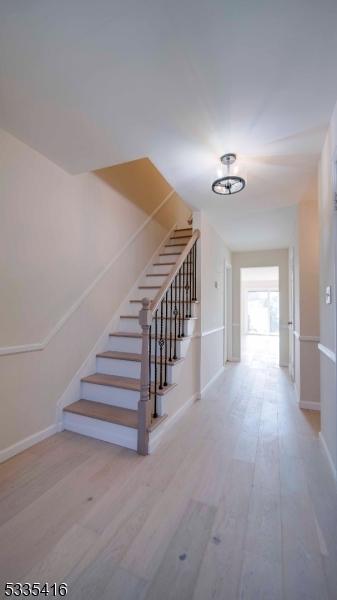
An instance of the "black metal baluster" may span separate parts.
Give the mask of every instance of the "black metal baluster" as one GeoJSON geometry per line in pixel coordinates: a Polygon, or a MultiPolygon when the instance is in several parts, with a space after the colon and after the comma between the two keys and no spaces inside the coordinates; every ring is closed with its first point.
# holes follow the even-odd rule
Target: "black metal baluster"
{"type": "Polygon", "coordinates": [[[174,350],[173,359],[176,360],[177,358],[176,348],[177,336],[177,315],[178,311],[177,306],[177,277],[176,275],[174,282],[174,294],[175,300],[174,305],[175,303],[174,310],[174,350]]]}
{"type": "MultiPolygon", "coordinates": [[[[185,305],[185,309],[184,314],[186,320],[188,317],[188,296],[187,292],[188,280],[189,275],[188,274],[188,254],[185,260],[185,281],[184,285],[185,305]]],[[[186,330],[186,334],[187,336],[187,332],[186,330]]]]}
{"type": "Polygon", "coordinates": [[[164,374],[164,386],[168,386],[167,379],[167,370],[168,350],[168,292],[167,290],[165,297],[165,353],[164,374]]]}
{"type": "Polygon", "coordinates": [[[185,335],[185,325],[184,327],[185,321],[185,260],[181,268],[182,272],[182,308],[181,312],[182,328],[182,337],[186,336],[185,335]]]}
{"type": "Polygon", "coordinates": [[[149,332],[149,396],[151,399],[151,380],[152,368],[152,364],[151,359],[152,359],[151,355],[152,337],[151,339],[152,332],[152,328],[150,325],[149,332]]]}
{"type": "Polygon", "coordinates": [[[171,283],[170,290],[170,331],[169,350],[169,360],[171,363],[172,359],[172,334],[173,314],[173,283],[171,283]]]}
{"type": "Polygon", "coordinates": [[[193,257],[193,299],[195,302],[197,298],[196,279],[196,262],[197,252],[196,241],[193,247],[194,252],[193,257]]]}
{"type": "Polygon", "coordinates": [[[181,335],[181,269],[180,267],[178,274],[178,309],[179,313],[178,322],[178,336],[180,339],[181,335]]]}
{"type": "Polygon", "coordinates": [[[158,343],[157,334],[157,326],[158,308],[155,313],[155,332],[154,341],[155,345],[154,362],[154,415],[153,413],[154,418],[157,418],[158,414],[157,413],[157,347],[158,343]]]}
{"type": "Polygon", "coordinates": [[[161,301],[160,310],[160,337],[159,341],[160,357],[160,378],[159,389],[162,390],[163,388],[163,348],[165,341],[164,343],[163,334],[163,300],[161,301]]]}
{"type": "Polygon", "coordinates": [[[189,288],[188,292],[189,296],[189,316],[191,319],[192,315],[192,256],[193,248],[192,248],[189,254],[189,288]]]}

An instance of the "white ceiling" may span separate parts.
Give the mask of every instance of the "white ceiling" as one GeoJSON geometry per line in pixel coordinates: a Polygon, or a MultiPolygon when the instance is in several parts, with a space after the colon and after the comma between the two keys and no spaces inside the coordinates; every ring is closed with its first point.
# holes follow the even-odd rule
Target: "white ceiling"
{"type": "Polygon", "coordinates": [[[336,58],[337,54],[337,0],[235,0],[84,0],[24,0],[0,2],[0,125],[71,172],[76,173],[148,156],[169,182],[191,206],[205,210],[231,247],[236,250],[287,246],[293,221],[293,205],[298,201],[316,165],[328,122],[337,96],[336,58]],[[247,173],[247,188],[231,198],[216,196],[211,190],[211,182],[217,177],[218,157],[228,151],[237,152],[247,173]]]}

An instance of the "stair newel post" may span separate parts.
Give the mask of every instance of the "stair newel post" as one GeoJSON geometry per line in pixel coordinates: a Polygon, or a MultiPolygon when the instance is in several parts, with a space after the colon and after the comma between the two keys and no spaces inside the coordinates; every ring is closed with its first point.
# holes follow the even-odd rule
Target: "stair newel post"
{"type": "Polygon", "coordinates": [[[141,363],[140,386],[140,398],[138,408],[138,453],[144,455],[149,454],[149,429],[151,422],[151,414],[150,383],[151,360],[150,353],[150,329],[152,321],[152,312],[150,306],[150,301],[147,297],[142,300],[142,308],[139,314],[139,320],[142,330],[142,347],[141,351],[142,355],[141,363]]]}

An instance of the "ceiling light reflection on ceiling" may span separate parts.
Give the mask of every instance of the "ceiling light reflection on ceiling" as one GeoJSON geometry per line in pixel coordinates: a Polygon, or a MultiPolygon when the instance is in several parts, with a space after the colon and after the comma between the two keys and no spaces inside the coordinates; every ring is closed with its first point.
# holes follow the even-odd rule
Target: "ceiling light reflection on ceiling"
{"type": "MultiPolygon", "coordinates": [[[[222,195],[227,195],[237,193],[243,190],[246,184],[245,180],[241,177],[236,174],[238,171],[237,166],[230,168],[236,160],[236,154],[232,153],[228,153],[223,155],[220,159],[221,163],[227,168],[227,175],[220,177],[213,182],[212,187],[213,192],[222,195]]],[[[219,176],[219,170],[218,173],[219,176]]]]}

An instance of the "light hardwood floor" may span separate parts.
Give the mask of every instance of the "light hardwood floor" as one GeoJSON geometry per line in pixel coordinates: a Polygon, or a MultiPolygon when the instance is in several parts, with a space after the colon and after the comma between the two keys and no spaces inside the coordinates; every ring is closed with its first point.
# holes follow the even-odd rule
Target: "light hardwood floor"
{"type": "Polygon", "coordinates": [[[153,455],[142,457],[129,450],[66,432],[54,436],[0,466],[0,581],[67,582],[71,599],[158,600],[306,599],[321,600],[337,598],[337,517],[336,490],[318,441],[319,417],[317,413],[298,410],[292,388],[285,371],[255,363],[228,366],[203,399],[190,409],[153,455]]]}

